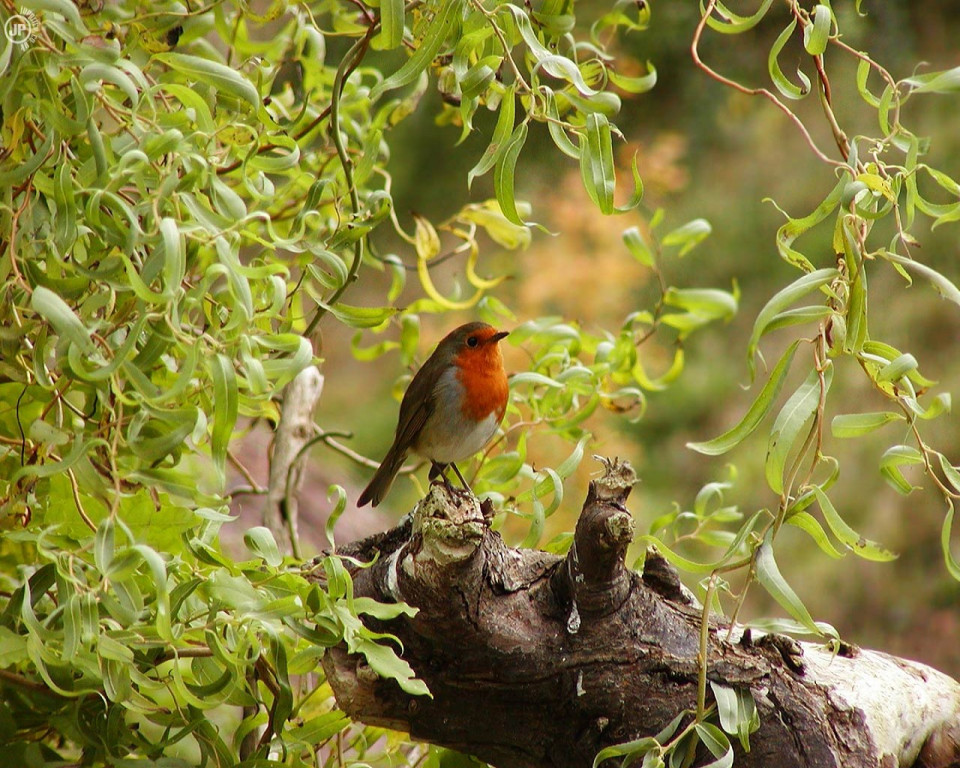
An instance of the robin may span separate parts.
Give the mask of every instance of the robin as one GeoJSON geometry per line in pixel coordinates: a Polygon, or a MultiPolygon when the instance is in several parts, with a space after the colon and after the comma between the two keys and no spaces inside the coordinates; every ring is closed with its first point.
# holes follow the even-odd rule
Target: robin
{"type": "Polygon", "coordinates": [[[474,322],[460,326],[447,335],[415,375],[402,399],[394,441],[373,478],[358,499],[358,507],[371,503],[376,506],[382,501],[409,452],[413,451],[432,462],[431,479],[438,474],[447,483],[444,469],[450,465],[465,488],[469,487],[454,463],[473,456],[491,440],[504,416],[508,399],[508,383],[498,342],[509,334],[481,322],[474,322]]]}

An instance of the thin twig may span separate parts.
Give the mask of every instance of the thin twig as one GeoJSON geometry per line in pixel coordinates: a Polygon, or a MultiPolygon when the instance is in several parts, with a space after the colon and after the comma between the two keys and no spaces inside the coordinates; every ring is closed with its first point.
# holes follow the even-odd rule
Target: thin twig
{"type": "Polygon", "coordinates": [[[5,669],[0,669],[0,681],[11,684],[23,689],[42,694],[59,699],[63,698],[60,694],[43,684],[30,679],[19,674],[5,669]]]}
{"type": "Polygon", "coordinates": [[[258,483],[247,468],[240,461],[233,452],[227,450],[227,459],[248,482],[253,493],[259,494],[266,492],[258,483]]]}
{"type": "Polygon", "coordinates": [[[765,88],[749,88],[721,74],[703,62],[699,53],[699,44],[706,24],[716,5],[716,0],[708,0],[707,5],[696,28],[691,45],[691,54],[696,66],[717,81],[746,95],[761,96],[767,99],[783,112],[802,134],[805,141],[811,150],[820,160],[834,167],[844,168],[845,164],[829,157],[818,147],[801,119],[794,113],[773,93],[765,88]]]}
{"type": "MultiPolygon", "coordinates": [[[[353,215],[358,216],[361,206],[358,192],[353,178],[352,161],[345,146],[341,132],[340,103],[346,79],[363,57],[378,24],[374,22],[368,29],[365,35],[354,42],[340,63],[335,76],[332,89],[330,111],[332,136],[344,175],[353,215]]],[[[317,307],[313,317],[304,332],[304,337],[310,337],[329,307],[337,302],[351,283],[355,281],[361,266],[366,240],[366,236],[361,236],[355,242],[353,260],[348,273],[342,284],[321,304],[317,307]]]]}
{"type": "Polygon", "coordinates": [[[80,497],[78,483],[72,468],[68,468],[67,473],[70,480],[73,498],[79,514],[84,523],[94,532],[97,532],[97,527],[93,522],[86,512],[80,497]]]}

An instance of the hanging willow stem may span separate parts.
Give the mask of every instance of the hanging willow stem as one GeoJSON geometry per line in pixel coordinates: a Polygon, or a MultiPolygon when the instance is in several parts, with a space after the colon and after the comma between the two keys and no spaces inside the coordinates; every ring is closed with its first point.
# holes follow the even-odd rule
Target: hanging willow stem
{"type": "MultiPolygon", "coordinates": [[[[341,131],[340,105],[345,81],[362,58],[379,23],[375,22],[369,26],[365,35],[357,40],[342,59],[336,73],[333,84],[330,109],[331,127],[334,144],[344,175],[344,179],[347,187],[353,216],[358,216],[360,209],[360,198],[354,182],[352,161],[348,155],[341,131]]],[[[338,301],[347,288],[356,278],[362,262],[366,237],[361,237],[355,242],[353,259],[346,279],[316,310],[304,333],[307,337],[313,332],[329,307],[338,301]]]]}

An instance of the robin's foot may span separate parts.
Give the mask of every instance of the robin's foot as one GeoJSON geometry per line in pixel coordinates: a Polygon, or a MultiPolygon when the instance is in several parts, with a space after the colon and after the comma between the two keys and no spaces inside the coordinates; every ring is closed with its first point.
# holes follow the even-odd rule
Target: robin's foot
{"type": "Polygon", "coordinates": [[[457,467],[455,463],[445,464],[440,464],[434,461],[428,478],[432,481],[440,480],[450,494],[462,494],[467,493],[472,495],[472,491],[469,485],[457,467]],[[459,480],[463,488],[456,488],[452,486],[446,474],[447,467],[452,467],[459,480]]]}
{"type": "Polygon", "coordinates": [[[435,482],[439,479],[443,484],[447,490],[452,492],[454,490],[449,480],[446,475],[446,469],[448,465],[435,462],[432,462],[428,478],[431,482],[435,482]]]}

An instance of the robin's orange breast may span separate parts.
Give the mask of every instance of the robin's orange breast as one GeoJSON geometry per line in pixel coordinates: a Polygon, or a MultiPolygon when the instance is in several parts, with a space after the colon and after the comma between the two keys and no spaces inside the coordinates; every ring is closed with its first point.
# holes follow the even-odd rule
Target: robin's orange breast
{"type": "Polygon", "coordinates": [[[498,424],[504,415],[508,399],[508,382],[499,346],[488,345],[470,354],[461,354],[456,361],[457,372],[456,377],[464,389],[461,408],[464,417],[479,422],[485,420],[492,414],[496,414],[498,424]]]}

